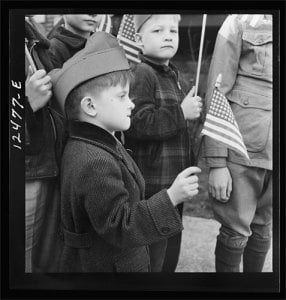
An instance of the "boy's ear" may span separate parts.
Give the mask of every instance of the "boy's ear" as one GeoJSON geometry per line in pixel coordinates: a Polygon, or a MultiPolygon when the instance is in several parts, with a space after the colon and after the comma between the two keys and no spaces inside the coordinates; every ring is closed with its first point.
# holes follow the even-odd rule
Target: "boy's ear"
{"type": "Polygon", "coordinates": [[[135,36],[135,40],[138,46],[140,46],[142,48],[143,47],[142,36],[140,33],[136,33],[135,36]]]}
{"type": "Polygon", "coordinates": [[[82,99],[80,103],[82,111],[89,116],[94,117],[95,117],[97,113],[97,109],[95,100],[91,97],[87,96],[83,98],[82,99]]]}

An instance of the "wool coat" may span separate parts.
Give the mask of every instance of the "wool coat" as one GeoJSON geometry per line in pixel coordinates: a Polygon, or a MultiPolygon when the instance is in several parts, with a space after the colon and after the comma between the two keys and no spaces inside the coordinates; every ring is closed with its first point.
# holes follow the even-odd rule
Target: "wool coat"
{"type": "Polygon", "coordinates": [[[144,199],[145,187],[144,179],[135,163],[117,139],[105,130],[89,123],[73,121],[69,123],[70,136],[64,151],[62,163],[61,188],[61,213],[64,241],[64,247],[61,258],[60,272],[148,272],[150,268],[150,262],[148,245],[155,242],[168,238],[183,230],[182,222],[177,209],[172,204],[165,189],[148,199],[144,199]]]}

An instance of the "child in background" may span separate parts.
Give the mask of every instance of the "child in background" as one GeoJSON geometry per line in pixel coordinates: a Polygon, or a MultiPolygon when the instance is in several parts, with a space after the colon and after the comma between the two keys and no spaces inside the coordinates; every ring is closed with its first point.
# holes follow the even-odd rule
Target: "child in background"
{"type": "Polygon", "coordinates": [[[148,245],[175,235],[182,230],[182,222],[176,206],[182,202],[189,200],[198,193],[198,177],[194,174],[201,171],[198,167],[190,167],[179,174],[171,186],[153,195],[150,199],[146,200],[144,180],[137,166],[114,135],[115,131],[124,131],[130,127],[130,117],[134,105],[129,98],[129,84],[132,78],[129,65],[122,48],[118,43],[116,38],[103,32],[96,32],[87,42],[85,48],[65,63],[61,69],[53,70],[51,74],[54,92],[69,121],[69,138],[64,152],[61,171],[61,214],[64,239],[64,249],[61,257],[60,272],[150,272],[150,262],[148,245]]]}
{"type": "Polygon", "coordinates": [[[58,263],[57,259],[61,249],[61,243],[58,230],[59,220],[59,169],[62,146],[63,126],[63,120],[50,106],[52,94],[52,88],[51,79],[47,74],[53,67],[53,63],[48,51],[50,43],[38,30],[35,26],[35,22],[31,22],[32,15],[25,18],[25,30],[26,46],[34,62],[37,69],[33,74],[29,61],[26,59],[26,78],[25,91],[26,95],[25,112],[26,137],[25,154],[25,218],[26,233],[25,231],[26,248],[25,271],[29,273],[32,272],[52,272],[56,271],[58,263]]]}
{"type": "MultiPolygon", "coordinates": [[[[126,133],[126,147],[132,150],[133,157],[142,173],[146,183],[146,198],[151,197],[162,189],[167,188],[181,171],[191,165],[191,148],[187,120],[193,120],[199,117],[202,109],[201,98],[196,96],[194,88],[187,94],[178,70],[170,61],[177,52],[179,40],[178,29],[181,15],[134,15],[134,21],[136,33],[135,38],[143,53],[140,57],[142,62],[134,67],[135,81],[131,88],[130,95],[136,105],[131,117],[131,127],[126,133]]],[[[178,261],[181,239],[180,231],[177,235],[168,240],[162,240],[150,246],[151,267],[154,272],[166,271],[174,273],[178,261]]],[[[183,205],[177,206],[182,218],[183,205]]]]}
{"type": "Polygon", "coordinates": [[[96,13],[92,15],[82,14],[68,14],[63,16],[64,23],[62,26],[58,26],[53,34],[48,36],[51,42],[50,51],[54,57],[56,67],[61,67],[66,60],[67,60],[80,50],[84,48],[87,40],[93,32],[95,32],[96,25],[98,21],[96,13]]]}

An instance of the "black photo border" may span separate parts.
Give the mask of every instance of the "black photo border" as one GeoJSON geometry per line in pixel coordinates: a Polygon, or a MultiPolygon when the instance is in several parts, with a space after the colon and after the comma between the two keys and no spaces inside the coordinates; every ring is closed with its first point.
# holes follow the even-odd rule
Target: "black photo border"
{"type": "MultiPolygon", "coordinates": [[[[284,77],[285,67],[285,1],[130,1],[95,1],[1,1],[1,8],[1,147],[2,177],[1,192],[1,289],[2,299],[68,298],[66,299],[93,298],[164,298],[196,298],[213,299],[230,298],[285,299],[285,213],[283,176],[284,166],[284,130],[281,125],[284,119],[285,83],[284,77]],[[140,274],[136,273],[118,274],[113,273],[71,274],[50,274],[24,273],[25,222],[24,217],[24,178],[24,150],[19,150],[11,138],[15,133],[11,125],[12,97],[16,98],[20,104],[24,105],[24,82],[24,14],[60,14],[72,11],[79,13],[88,12],[91,7],[100,13],[123,13],[170,12],[194,14],[205,13],[209,14],[230,13],[271,13],[274,17],[273,27],[274,39],[273,55],[274,73],[273,121],[274,125],[274,152],[273,227],[273,272],[256,274],[234,273],[228,274],[208,273],[140,274]],[[21,88],[14,86],[21,81],[21,88]],[[280,103],[274,99],[281,99],[280,103]]],[[[17,111],[22,118],[19,122],[21,126],[17,131],[24,146],[24,110],[19,106],[17,111]]]]}

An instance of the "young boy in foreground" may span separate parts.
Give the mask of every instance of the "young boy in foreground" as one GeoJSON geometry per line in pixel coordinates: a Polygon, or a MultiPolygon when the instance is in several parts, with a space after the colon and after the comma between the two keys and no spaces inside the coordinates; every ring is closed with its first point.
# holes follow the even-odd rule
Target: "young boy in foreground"
{"type": "Polygon", "coordinates": [[[176,234],[182,230],[182,222],[176,207],[179,203],[189,200],[198,193],[198,178],[194,174],[201,171],[198,167],[190,167],[179,174],[171,186],[145,200],[145,185],[142,175],[134,162],[114,135],[115,131],[127,130],[130,125],[131,112],[134,107],[128,96],[131,77],[130,69],[123,48],[119,46],[115,37],[102,32],[97,32],[88,41],[85,48],[64,64],[62,69],[52,71],[51,75],[55,94],[60,102],[69,121],[69,138],[63,155],[61,183],[61,213],[65,247],[61,257],[60,272],[150,272],[150,261],[148,245],[176,234]]]}

